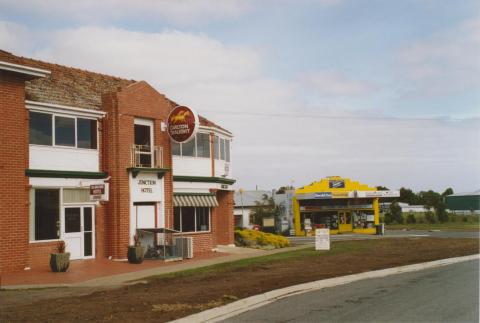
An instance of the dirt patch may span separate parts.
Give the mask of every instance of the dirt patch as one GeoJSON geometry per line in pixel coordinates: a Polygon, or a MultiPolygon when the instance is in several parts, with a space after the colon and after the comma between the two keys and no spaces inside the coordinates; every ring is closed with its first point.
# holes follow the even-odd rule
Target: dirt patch
{"type": "MultiPolygon", "coordinates": [[[[0,322],[72,322],[76,321],[127,322],[164,322],[228,303],[239,299],[291,285],[322,279],[379,269],[477,253],[479,252],[479,244],[477,239],[404,238],[403,238],[391,239],[334,242],[330,252],[316,252],[311,249],[298,250],[294,252],[220,265],[194,271],[149,279],[147,284],[133,285],[113,290],[97,291],[89,295],[81,296],[56,298],[6,306],[0,305],[0,322]]],[[[0,292],[0,299],[7,296],[9,292],[0,292]]]]}

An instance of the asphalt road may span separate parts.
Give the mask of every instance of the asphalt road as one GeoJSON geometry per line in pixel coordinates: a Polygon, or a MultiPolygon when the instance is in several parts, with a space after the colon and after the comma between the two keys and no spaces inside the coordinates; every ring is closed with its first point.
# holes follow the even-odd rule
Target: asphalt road
{"type": "MultiPolygon", "coordinates": [[[[361,234],[347,234],[331,235],[331,241],[354,240],[359,240],[374,239],[394,237],[429,237],[452,238],[480,238],[480,231],[426,231],[414,230],[410,231],[396,230],[392,230],[390,231],[386,231],[384,236],[369,235],[361,234]]],[[[315,240],[315,237],[287,237],[290,241],[292,245],[314,244],[315,240]]]]}
{"type": "Polygon", "coordinates": [[[411,273],[394,275],[383,278],[371,279],[285,298],[260,308],[239,315],[223,322],[475,322],[479,322],[479,261],[475,260],[411,273]]]}

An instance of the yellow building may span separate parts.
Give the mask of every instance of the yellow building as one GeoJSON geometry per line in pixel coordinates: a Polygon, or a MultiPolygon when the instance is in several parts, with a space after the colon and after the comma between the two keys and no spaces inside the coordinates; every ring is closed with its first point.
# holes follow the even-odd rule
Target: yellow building
{"type": "Polygon", "coordinates": [[[336,176],[331,176],[323,179],[308,186],[303,187],[296,190],[293,200],[293,207],[295,231],[295,235],[305,235],[314,234],[315,229],[320,228],[329,228],[331,234],[350,232],[370,234],[376,234],[376,227],[379,223],[379,197],[395,197],[399,196],[399,191],[379,191],[375,188],[349,179],[336,176]]]}

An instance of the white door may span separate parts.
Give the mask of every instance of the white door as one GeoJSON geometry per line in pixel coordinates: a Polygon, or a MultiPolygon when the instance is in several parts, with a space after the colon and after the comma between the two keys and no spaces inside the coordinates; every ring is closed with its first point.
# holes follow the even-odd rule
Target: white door
{"type": "Polygon", "coordinates": [[[77,206],[73,207],[64,207],[63,214],[63,239],[66,245],[66,251],[70,253],[70,259],[74,260],[77,259],[83,259],[94,258],[94,210],[92,206],[77,206]]]}
{"type": "MultiPolygon", "coordinates": [[[[156,213],[156,209],[155,211],[156,205],[154,204],[149,204],[147,205],[136,205],[137,225],[135,226],[139,229],[157,228],[155,219],[156,213]]],[[[152,247],[155,245],[155,241],[154,234],[146,233],[142,233],[140,240],[143,246],[148,247],[152,247]]]]}

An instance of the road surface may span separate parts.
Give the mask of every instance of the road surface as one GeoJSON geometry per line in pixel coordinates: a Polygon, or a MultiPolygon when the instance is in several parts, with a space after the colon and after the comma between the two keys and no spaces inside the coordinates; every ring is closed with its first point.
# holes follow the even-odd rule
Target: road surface
{"type": "Polygon", "coordinates": [[[239,315],[223,322],[475,322],[479,322],[479,260],[475,260],[411,273],[394,275],[383,278],[371,279],[285,298],[260,308],[239,315]]]}

